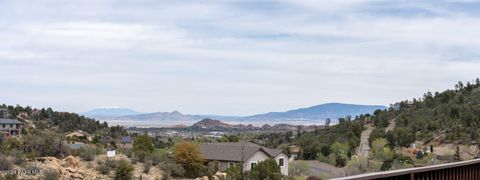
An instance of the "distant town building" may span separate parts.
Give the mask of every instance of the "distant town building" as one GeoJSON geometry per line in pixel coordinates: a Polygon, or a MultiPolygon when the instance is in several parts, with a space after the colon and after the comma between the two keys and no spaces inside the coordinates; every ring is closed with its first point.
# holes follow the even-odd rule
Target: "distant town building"
{"type": "Polygon", "coordinates": [[[236,142],[234,143],[208,143],[200,144],[199,149],[205,159],[210,163],[218,163],[219,170],[224,171],[229,167],[234,165],[243,166],[244,171],[250,171],[254,166],[263,161],[271,158],[275,160],[281,168],[281,174],[288,175],[288,161],[289,157],[283,150],[279,149],[271,149],[260,146],[256,144],[245,142],[236,142]]]}
{"type": "Polygon", "coordinates": [[[4,136],[9,137],[14,136],[18,136],[21,134],[22,124],[21,122],[15,119],[0,119],[0,131],[4,136]]]}

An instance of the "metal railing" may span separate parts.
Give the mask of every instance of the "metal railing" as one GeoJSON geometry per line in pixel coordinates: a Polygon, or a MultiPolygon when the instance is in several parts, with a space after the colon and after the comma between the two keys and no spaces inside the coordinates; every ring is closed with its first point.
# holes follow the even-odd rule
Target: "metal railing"
{"type": "Polygon", "coordinates": [[[431,166],[388,171],[373,173],[351,176],[333,179],[335,180],[368,180],[372,179],[391,180],[480,180],[480,159],[476,159],[472,160],[451,163],[431,166]]]}

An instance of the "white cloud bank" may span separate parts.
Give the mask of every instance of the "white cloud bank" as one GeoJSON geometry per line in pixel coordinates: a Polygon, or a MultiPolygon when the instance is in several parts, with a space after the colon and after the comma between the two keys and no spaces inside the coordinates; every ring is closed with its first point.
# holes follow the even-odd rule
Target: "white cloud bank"
{"type": "Polygon", "coordinates": [[[329,102],[341,102],[384,105],[408,98],[419,97],[427,90],[437,91],[449,88],[458,80],[470,80],[478,76],[480,41],[477,35],[480,30],[480,19],[475,7],[480,7],[479,2],[421,1],[351,0],[338,2],[301,0],[257,1],[120,1],[12,1],[0,1],[0,16],[7,17],[0,20],[0,75],[2,102],[13,104],[27,104],[37,106],[52,106],[58,109],[80,112],[96,107],[111,105],[134,108],[140,111],[168,111],[177,110],[188,113],[241,115],[284,110],[329,102]]]}

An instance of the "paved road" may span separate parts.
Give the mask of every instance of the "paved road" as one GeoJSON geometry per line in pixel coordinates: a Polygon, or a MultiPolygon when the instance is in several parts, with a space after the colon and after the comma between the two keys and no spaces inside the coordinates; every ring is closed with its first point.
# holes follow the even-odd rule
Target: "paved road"
{"type": "Polygon", "coordinates": [[[366,130],[365,130],[361,133],[360,144],[358,148],[357,149],[356,156],[361,157],[361,156],[365,157],[369,157],[368,156],[370,149],[369,143],[368,140],[369,137],[374,128],[375,127],[372,127],[368,126],[366,130]]]}
{"type": "Polygon", "coordinates": [[[305,163],[306,161],[309,165],[309,170],[312,175],[327,174],[331,176],[332,177],[341,177],[345,175],[344,169],[340,168],[338,168],[329,164],[325,163],[315,160],[306,160],[305,163]]]}

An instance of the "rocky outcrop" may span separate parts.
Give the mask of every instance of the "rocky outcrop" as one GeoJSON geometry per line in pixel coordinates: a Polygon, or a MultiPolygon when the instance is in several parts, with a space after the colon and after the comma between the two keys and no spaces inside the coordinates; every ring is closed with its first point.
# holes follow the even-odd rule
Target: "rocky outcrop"
{"type": "Polygon", "coordinates": [[[58,174],[60,180],[75,179],[96,178],[101,178],[103,177],[98,175],[93,169],[87,167],[78,159],[72,156],[69,156],[63,159],[58,159],[54,157],[38,157],[33,161],[28,163],[30,166],[38,169],[40,173],[36,174],[23,174],[19,175],[18,179],[42,179],[46,173],[50,173],[52,172],[58,174]]]}
{"type": "Polygon", "coordinates": [[[220,120],[208,119],[204,119],[192,125],[191,128],[211,129],[227,129],[232,128],[232,126],[226,123],[221,122],[220,120]]]}
{"type": "Polygon", "coordinates": [[[227,178],[227,173],[222,172],[218,172],[216,173],[211,177],[213,178],[209,178],[208,176],[199,177],[194,179],[195,180],[226,180],[227,178]]]}

